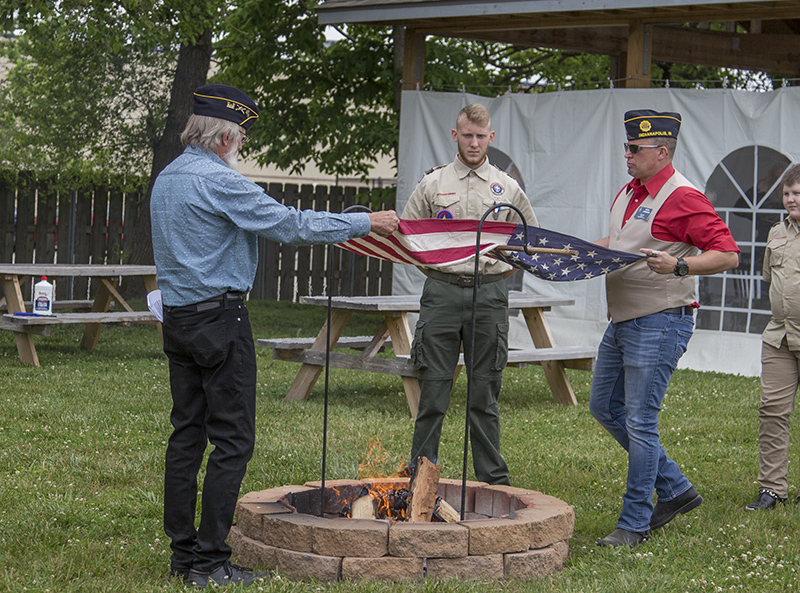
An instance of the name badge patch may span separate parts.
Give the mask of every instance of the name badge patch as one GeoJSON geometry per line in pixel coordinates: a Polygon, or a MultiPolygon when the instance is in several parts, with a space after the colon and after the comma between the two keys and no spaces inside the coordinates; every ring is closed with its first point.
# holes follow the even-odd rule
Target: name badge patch
{"type": "Polygon", "coordinates": [[[642,206],[640,206],[636,211],[634,218],[640,220],[647,221],[652,213],[652,209],[642,206]]]}

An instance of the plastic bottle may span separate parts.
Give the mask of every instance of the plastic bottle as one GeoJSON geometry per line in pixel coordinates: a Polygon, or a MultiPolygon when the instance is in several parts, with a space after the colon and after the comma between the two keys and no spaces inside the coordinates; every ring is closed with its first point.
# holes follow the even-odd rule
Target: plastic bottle
{"type": "Polygon", "coordinates": [[[52,309],[54,292],[52,284],[48,282],[46,276],[42,276],[41,281],[35,284],[34,289],[33,306],[32,308],[34,313],[41,315],[52,315],[52,309]]]}

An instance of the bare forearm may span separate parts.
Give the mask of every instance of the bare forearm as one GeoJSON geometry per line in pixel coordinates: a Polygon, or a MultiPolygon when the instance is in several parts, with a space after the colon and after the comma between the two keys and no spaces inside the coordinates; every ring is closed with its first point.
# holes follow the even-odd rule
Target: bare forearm
{"type": "MultiPolygon", "coordinates": [[[[689,275],[707,275],[719,273],[739,266],[738,252],[707,251],[695,256],[686,257],[685,260],[689,268],[689,275]]],[[[647,264],[655,273],[666,274],[673,273],[678,260],[673,256],[661,250],[654,256],[654,251],[649,249],[641,249],[640,251],[648,256],[647,264]]]]}

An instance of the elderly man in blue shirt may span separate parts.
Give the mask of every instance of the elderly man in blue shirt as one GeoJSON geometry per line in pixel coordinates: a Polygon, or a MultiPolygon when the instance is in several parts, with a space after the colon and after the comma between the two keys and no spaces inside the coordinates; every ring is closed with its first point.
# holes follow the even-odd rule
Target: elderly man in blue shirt
{"type": "Polygon", "coordinates": [[[213,84],[198,88],[194,94],[193,112],[181,137],[186,149],[157,176],[151,199],[151,220],[155,262],[163,305],[164,352],[168,355],[173,406],[170,419],[174,428],[166,452],[164,516],[165,533],[171,538],[171,574],[198,588],[235,583],[251,584],[261,575],[230,563],[231,550],[225,541],[231,526],[240,486],[254,448],[256,367],[254,343],[243,295],[251,289],[258,261],[257,238],[261,236],[277,242],[296,244],[338,243],[374,232],[386,236],[397,228],[398,220],[394,211],[345,214],[296,210],[278,203],[261,188],[236,171],[237,158],[248,129],[258,118],[257,105],[242,91],[225,85],[213,84]],[[196,529],[197,477],[208,441],[214,446],[207,461],[199,525],[196,529]]]}

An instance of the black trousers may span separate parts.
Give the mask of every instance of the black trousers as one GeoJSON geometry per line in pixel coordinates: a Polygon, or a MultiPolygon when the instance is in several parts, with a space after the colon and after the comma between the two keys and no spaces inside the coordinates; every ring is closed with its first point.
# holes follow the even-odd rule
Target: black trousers
{"type": "Polygon", "coordinates": [[[168,355],[173,406],[170,419],[174,430],[169,440],[166,455],[164,502],[164,526],[172,548],[172,569],[212,571],[230,558],[231,550],[225,541],[231,526],[242,480],[253,451],[255,435],[255,397],[256,375],[255,352],[248,312],[242,300],[227,297],[216,307],[198,311],[196,306],[164,308],[164,352],[168,355]],[[198,483],[197,479],[208,441],[214,447],[208,458],[202,492],[202,507],[199,526],[195,528],[198,483]]]}

